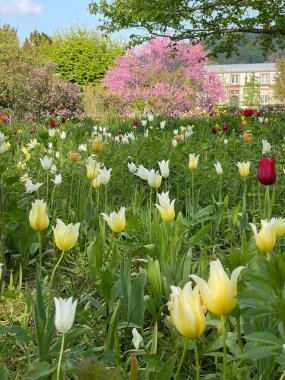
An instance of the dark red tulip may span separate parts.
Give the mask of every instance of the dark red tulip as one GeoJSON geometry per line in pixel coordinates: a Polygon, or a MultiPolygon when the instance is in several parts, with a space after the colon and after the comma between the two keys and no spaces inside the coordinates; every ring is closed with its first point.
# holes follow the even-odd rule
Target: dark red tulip
{"type": "Polygon", "coordinates": [[[133,121],[133,127],[136,128],[137,128],[139,123],[137,122],[139,121],[133,121]]]}
{"type": "Polygon", "coordinates": [[[212,133],[215,134],[217,133],[217,130],[214,126],[212,129],[212,133]]]}
{"type": "Polygon", "coordinates": [[[50,127],[54,128],[56,125],[56,124],[54,120],[50,120],[49,125],[50,123],[50,127]]]}
{"type": "Polygon", "coordinates": [[[14,136],[15,135],[18,133],[16,129],[13,131],[14,136]]]}
{"type": "Polygon", "coordinates": [[[229,124],[225,123],[223,125],[223,130],[226,131],[228,130],[229,126],[229,124]]]}
{"type": "Polygon", "coordinates": [[[256,117],[261,117],[261,113],[258,111],[255,113],[256,117]]]}
{"type": "Polygon", "coordinates": [[[66,119],[63,117],[62,116],[61,122],[64,123],[66,122],[66,119]]]}
{"type": "Polygon", "coordinates": [[[253,114],[254,110],[252,109],[245,109],[243,113],[244,113],[244,116],[249,117],[251,117],[253,114]]]}
{"type": "Polygon", "coordinates": [[[118,131],[118,135],[122,135],[122,130],[120,128],[118,131]]]}
{"type": "Polygon", "coordinates": [[[30,131],[30,134],[32,134],[36,133],[36,131],[33,127],[30,131]]]}
{"type": "Polygon", "coordinates": [[[268,157],[263,157],[259,162],[258,179],[261,184],[267,185],[271,185],[275,183],[276,181],[276,174],[275,165],[276,161],[274,157],[271,161],[268,157]]]}

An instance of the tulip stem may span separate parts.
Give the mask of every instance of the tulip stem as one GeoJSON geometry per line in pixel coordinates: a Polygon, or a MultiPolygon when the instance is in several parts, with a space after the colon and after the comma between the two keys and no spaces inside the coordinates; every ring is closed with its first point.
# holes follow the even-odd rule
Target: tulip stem
{"type": "Polygon", "coordinates": [[[194,170],[192,170],[192,177],[191,175],[192,179],[191,177],[192,181],[192,211],[194,215],[195,213],[195,203],[194,188],[194,170]]]}
{"type": "Polygon", "coordinates": [[[185,360],[186,355],[188,346],[188,338],[184,338],[184,345],[182,354],[177,370],[174,380],[179,380],[179,376],[180,376],[181,369],[185,360]]]}
{"type": "Polygon", "coordinates": [[[42,246],[41,237],[41,233],[42,232],[38,231],[38,235],[39,251],[39,263],[40,271],[40,275],[42,275],[42,246]]]}
{"type": "Polygon", "coordinates": [[[200,380],[200,370],[199,355],[198,348],[197,339],[194,339],[194,348],[195,354],[196,370],[196,380],[200,380]]]}
{"type": "Polygon", "coordinates": [[[57,373],[57,380],[60,380],[60,375],[61,365],[63,353],[64,348],[65,334],[63,334],[62,337],[62,339],[60,353],[58,362],[57,373]]]}
{"type": "Polygon", "coordinates": [[[62,260],[64,256],[65,251],[62,251],[61,255],[53,270],[50,281],[50,292],[49,301],[48,305],[50,305],[52,297],[52,287],[54,279],[55,273],[62,260]]]}
{"type": "Polygon", "coordinates": [[[223,380],[227,380],[227,350],[226,339],[227,335],[226,326],[226,320],[225,316],[221,315],[221,322],[222,332],[223,350],[223,380]]]}

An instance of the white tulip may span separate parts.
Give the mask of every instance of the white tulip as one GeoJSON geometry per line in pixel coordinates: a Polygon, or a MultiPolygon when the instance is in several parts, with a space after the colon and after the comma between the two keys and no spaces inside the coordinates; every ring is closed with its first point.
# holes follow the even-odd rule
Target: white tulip
{"type": "Polygon", "coordinates": [[[56,132],[56,130],[55,129],[51,129],[48,131],[49,137],[54,137],[56,132]]]}
{"type": "Polygon", "coordinates": [[[169,160],[165,161],[163,160],[160,162],[158,162],[160,168],[161,176],[165,178],[168,178],[169,174],[169,160]]]}
{"type": "Polygon", "coordinates": [[[62,176],[63,175],[60,174],[56,175],[54,179],[51,180],[53,181],[55,185],[58,185],[62,183],[62,176]]]}
{"type": "Polygon", "coordinates": [[[107,170],[104,166],[102,169],[99,169],[99,178],[100,184],[107,185],[110,181],[112,168],[108,169],[107,170]]]}
{"type": "Polygon", "coordinates": [[[56,329],[60,332],[64,334],[71,329],[72,326],[74,321],[77,303],[76,299],[73,303],[72,301],[72,297],[66,300],[63,299],[59,297],[60,298],[54,298],[56,312],[55,315],[55,323],[56,329]]]}
{"type": "Polygon", "coordinates": [[[164,129],[166,125],[166,121],[164,120],[160,122],[160,128],[163,129],[164,129]]]}
{"type": "Polygon", "coordinates": [[[28,178],[26,181],[25,185],[26,191],[26,193],[32,193],[38,191],[39,187],[43,185],[43,183],[39,183],[33,184],[31,180],[28,178]]]}
{"type": "Polygon", "coordinates": [[[222,175],[223,173],[222,167],[220,162],[216,162],[218,163],[214,164],[216,171],[216,172],[218,175],[222,175]]]}
{"type": "Polygon", "coordinates": [[[154,115],[150,114],[148,116],[148,121],[151,122],[154,120],[154,115]]]}
{"type": "Polygon", "coordinates": [[[80,144],[78,148],[79,151],[87,151],[87,144],[80,144]]]}
{"type": "Polygon", "coordinates": [[[41,164],[44,170],[46,170],[46,171],[50,169],[52,164],[52,159],[51,159],[46,156],[42,159],[40,159],[41,164]]]}
{"type": "Polygon", "coordinates": [[[128,168],[130,172],[134,174],[137,170],[137,166],[132,162],[130,163],[128,163],[128,168]]]}
{"type": "Polygon", "coordinates": [[[147,120],[142,120],[141,123],[143,127],[146,127],[147,123],[147,120]]]}
{"type": "Polygon", "coordinates": [[[266,140],[263,139],[262,142],[263,146],[262,150],[262,154],[267,154],[265,153],[270,152],[271,148],[271,147],[270,143],[266,140]]]}
{"type": "Polygon", "coordinates": [[[139,333],[135,327],[134,329],[133,327],[132,332],[133,337],[132,342],[136,350],[138,350],[141,345],[143,345],[143,339],[141,335],[139,333]]]}
{"type": "Polygon", "coordinates": [[[3,142],[5,140],[5,136],[4,133],[0,132],[0,142],[3,142]]]}
{"type": "Polygon", "coordinates": [[[134,174],[144,180],[148,180],[149,174],[149,170],[144,167],[143,165],[139,165],[139,166],[136,173],[134,174]]]}
{"type": "Polygon", "coordinates": [[[63,130],[60,134],[60,138],[63,140],[66,139],[66,132],[64,131],[63,130]]]}

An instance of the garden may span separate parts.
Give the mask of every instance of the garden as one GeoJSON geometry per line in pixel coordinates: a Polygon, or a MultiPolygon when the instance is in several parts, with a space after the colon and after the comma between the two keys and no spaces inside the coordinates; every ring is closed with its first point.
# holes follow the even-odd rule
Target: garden
{"type": "Polygon", "coordinates": [[[249,2],[259,16],[246,18],[244,6],[216,1],[213,13],[201,2],[189,12],[189,6],[177,8],[177,2],[157,0],[155,13],[151,1],[115,0],[109,4],[103,0],[89,5],[91,13],[102,13],[105,17],[102,29],[109,33],[128,27],[145,27],[152,36],[147,41],[140,35],[132,48],[96,31],[77,27],[50,36],[35,31],[21,45],[15,28],[8,25],[0,26],[0,376],[0,380],[191,380],[285,380],[285,217],[284,213],[285,155],[284,59],[279,61],[274,90],[281,104],[237,108],[227,107],[227,91],[215,70],[209,46],[213,34],[206,32],[211,14],[216,26],[216,39],[211,52],[233,53],[241,34],[226,33],[227,16],[220,10],[225,8],[230,16],[230,24],[244,22],[248,33],[256,33],[255,22],[267,32],[253,37],[258,49],[283,46],[284,32],[273,29],[282,24],[280,2],[267,8],[258,0],[249,2]],[[201,42],[194,31],[182,30],[184,19],[203,30],[201,42]],[[169,25],[175,32],[170,38],[166,32],[169,25]]]}

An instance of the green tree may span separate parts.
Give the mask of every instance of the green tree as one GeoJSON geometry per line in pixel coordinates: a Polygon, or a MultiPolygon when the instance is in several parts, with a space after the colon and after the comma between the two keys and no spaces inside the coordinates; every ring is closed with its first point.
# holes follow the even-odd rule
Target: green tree
{"type": "Polygon", "coordinates": [[[98,84],[104,76],[109,66],[113,65],[115,58],[122,53],[123,48],[119,43],[111,41],[109,37],[104,37],[96,32],[85,28],[71,27],[69,30],[56,33],[52,38],[52,43],[46,43],[40,47],[40,51],[45,58],[54,62],[57,64],[57,72],[61,75],[64,80],[82,85],[89,84],[98,84]]]}
{"type": "MultiPolygon", "coordinates": [[[[245,40],[248,33],[257,35],[256,43],[260,43],[264,52],[279,46],[285,46],[285,27],[284,0],[195,0],[191,1],[187,0],[111,0],[93,0],[89,5],[90,13],[103,15],[103,22],[101,29],[108,32],[112,32],[127,28],[135,28],[146,31],[151,36],[169,36],[174,40],[189,39],[193,42],[202,41],[213,50],[212,55],[222,52],[227,52],[229,56],[237,51],[236,41],[245,40]]],[[[146,38],[134,33],[133,38],[135,44],[146,38]]]]}
{"type": "Polygon", "coordinates": [[[276,98],[282,102],[285,102],[285,56],[284,58],[277,61],[276,63],[277,67],[277,71],[278,73],[276,77],[276,81],[274,86],[274,90],[276,98]]]}
{"type": "Polygon", "coordinates": [[[260,104],[259,87],[259,81],[257,77],[256,77],[254,73],[252,73],[248,75],[246,73],[245,81],[243,97],[243,105],[248,106],[257,106],[260,104]]]}

